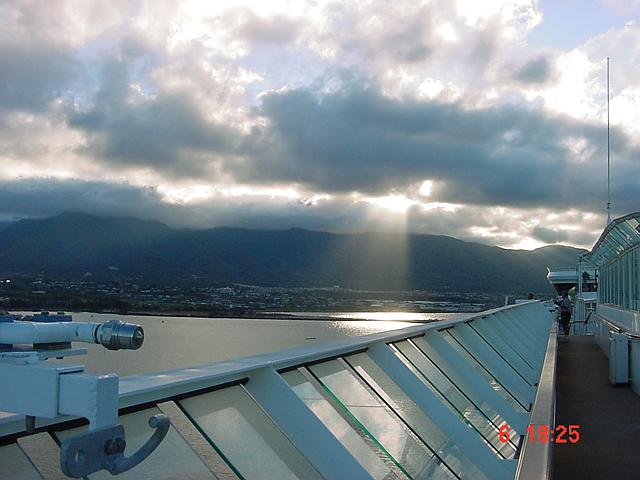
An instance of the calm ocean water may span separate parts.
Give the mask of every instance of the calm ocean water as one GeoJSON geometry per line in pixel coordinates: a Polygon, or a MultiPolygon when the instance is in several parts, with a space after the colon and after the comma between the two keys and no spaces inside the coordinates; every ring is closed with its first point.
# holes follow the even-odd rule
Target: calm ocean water
{"type": "MultiPolygon", "coordinates": [[[[74,321],[103,322],[114,319],[142,325],[145,331],[145,342],[142,348],[136,351],[109,351],[97,345],[75,344],[88,347],[88,356],[66,358],[65,363],[77,363],[86,365],[86,371],[98,373],[116,373],[121,376],[179,368],[215,362],[228,359],[270,352],[312,344],[317,342],[402,328],[416,324],[401,320],[429,320],[450,318],[453,313],[419,314],[396,312],[347,312],[346,317],[355,319],[372,318],[376,320],[315,320],[312,314],[305,314],[310,320],[235,319],[180,317],[168,317],[79,313],[73,313],[74,321]]],[[[327,317],[327,313],[319,313],[322,317],[327,317]]]]}

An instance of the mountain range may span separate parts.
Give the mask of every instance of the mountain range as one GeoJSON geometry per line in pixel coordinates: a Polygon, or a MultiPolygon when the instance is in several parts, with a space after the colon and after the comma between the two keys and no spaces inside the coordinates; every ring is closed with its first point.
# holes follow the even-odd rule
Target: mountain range
{"type": "Polygon", "coordinates": [[[215,228],[198,230],[174,229],[160,222],[127,218],[109,218],[77,213],[64,213],[51,218],[20,220],[0,229],[0,275],[32,277],[40,274],[58,279],[127,280],[143,283],[221,285],[237,283],[268,286],[328,287],[337,285],[347,288],[378,290],[420,290],[499,293],[523,292],[552,293],[546,279],[546,266],[574,266],[583,250],[567,246],[552,245],[533,250],[512,250],[435,235],[372,233],[337,234],[296,229],[271,231],[230,228],[215,228]]]}

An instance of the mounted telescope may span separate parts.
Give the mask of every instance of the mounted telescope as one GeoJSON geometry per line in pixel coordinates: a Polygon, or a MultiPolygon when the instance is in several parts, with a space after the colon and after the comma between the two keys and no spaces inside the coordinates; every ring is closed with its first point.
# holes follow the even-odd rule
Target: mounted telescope
{"type": "Polygon", "coordinates": [[[101,323],[73,322],[71,316],[62,314],[54,315],[44,313],[32,316],[30,321],[25,321],[19,316],[0,314],[0,384],[6,386],[0,396],[0,411],[25,415],[25,434],[35,434],[37,417],[53,419],[64,416],[86,418],[89,422],[89,430],[64,440],[60,447],[60,465],[64,474],[73,478],[82,478],[103,469],[114,475],[127,471],[145,460],[160,444],[168,432],[170,421],[164,414],[150,416],[149,425],[156,430],[141,448],[127,458],[124,454],[126,444],[124,428],[118,422],[119,400],[119,380],[116,374],[99,375],[84,373],[84,366],[46,363],[47,359],[86,354],[87,348],[71,348],[71,342],[99,344],[110,350],[136,350],[142,347],[145,333],[140,325],[113,320],[101,323]]]}
{"type": "MultiPolygon", "coordinates": [[[[144,331],[140,325],[114,320],[102,323],[89,323],[68,321],[7,321],[0,323],[0,344],[8,345],[25,344],[32,344],[36,348],[52,349],[69,347],[71,342],[79,342],[100,344],[110,350],[118,350],[122,349],[135,350],[139,349],[144,341],[144,331]]],[[[56,319],[56,315],[48,318],[56,319]]]]}

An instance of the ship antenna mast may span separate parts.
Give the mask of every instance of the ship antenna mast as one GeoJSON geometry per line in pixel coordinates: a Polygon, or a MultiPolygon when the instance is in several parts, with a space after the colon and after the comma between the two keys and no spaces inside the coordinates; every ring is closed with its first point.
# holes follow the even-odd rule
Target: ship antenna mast
{"type": "Polygon", "coordinates": [[[607,226],[611,221],[611,202],[610,179],[610,128],[609,105],[610,100],[609,87],[609,63],[610,59],[607,56],[606,80],[607,100],[607,207],[607,226]]]}

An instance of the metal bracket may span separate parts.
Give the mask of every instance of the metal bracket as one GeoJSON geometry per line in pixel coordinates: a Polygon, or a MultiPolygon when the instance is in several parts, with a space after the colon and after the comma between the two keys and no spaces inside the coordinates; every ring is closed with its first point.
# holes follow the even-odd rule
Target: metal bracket
{"type": "Polygon", "coordinates": [[[166,435],[170,426],[170,419],[165,414],[158,414],[149,418],[149,426],[155,429],[154,433],[141,448],[128,458],[123,455],[126,445],[124,428],[120,425],[98,429],[74,436],[63,441],[60,451],[60,464],[64,474],[73,478],[80,478],[104,469],[113,475],[117,475],[134,467],[147,458],[159,445],[166,435]]]}

